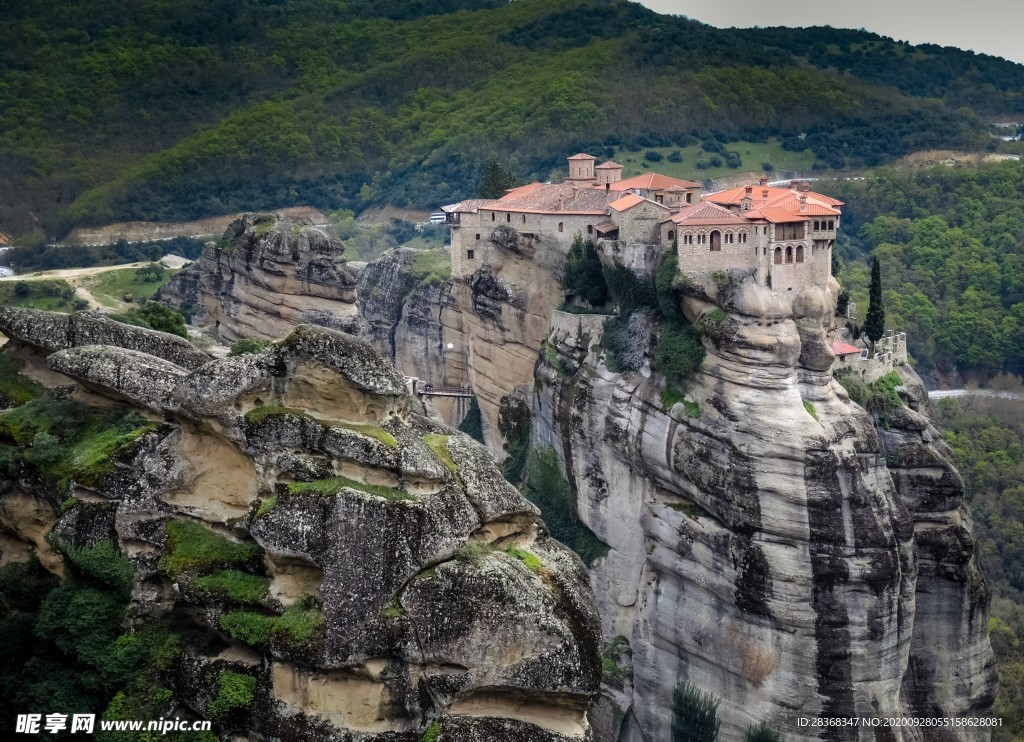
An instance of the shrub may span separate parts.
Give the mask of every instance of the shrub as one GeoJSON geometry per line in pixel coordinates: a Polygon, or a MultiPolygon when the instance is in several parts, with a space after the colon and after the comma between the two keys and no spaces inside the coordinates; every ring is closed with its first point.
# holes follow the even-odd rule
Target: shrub
{"type": "Polygon", "coordinates": [[[668,156],[667,158],[669,162],[678,163],[683,163],[683,158],[681,152],[678,150],[673,150],[668,156]]]}
{"type": "Polygon", "coordinates": [[[638,274],[624,266],[617,264],[611,267],[603,267],[602,272],[608,287],[609,293],[618,306],[619,315],[624,316],[630,314],[641,308],[654,308],[658,306],[658,299],[653,279],[649,276],[638,274]]]}
{"type": "Polygon", "coordinates": [[[562,474],[557,454],[553,448],[532,449],[527,462],[525,496],[540,508],[542,517],[553,537],[574,551],[589,565],[607,553],[609,547],[598,539],[578,518],[574,504],[575,496],[562,474]]]}
{"type": "Polygon", "coordinates": [[[156,301],[147,301],[141,307],[131,309],[124,313],[110,315],[112,319],[128,324],[169,333],[183,337],[187,337],[187,332],[183,315],[156,301]]]}
{"type": "Polygon", "coordinates": [[[526,550],[515,548],[508,548],[505,553],[521,562],[531,571],[538,574],[542,572],[543,566],[539,558],[530,552],[526,550]]]}
{"type": "Polygon", "coordinates": [[[676,685],[673,695],[673,716],[671,725],[673,742],[717,742],[720,724],[717,717],[718,699],[687,681],[676,685]]]}
{"type": "Polygon", "coordinates": [[[225,670],[220,673],[217,696],[208,704],[206,711],[208,716],[212,719],[219,719],[234,711],[246,708],[252,704],[256,687],[256,678],[249,675],[239,673],[229,670],[225,670]]]}
{"type": "Polygon", "coordinates": [[[130,596],[134,578],[134,570],[128,558],[120,552],[112,539],[102,539],[89,546],[78,548],[54,536],[50,543],[57,549],[82,573],[113,588],[117,595],[126,599],[130,596]]]}
{"type": "Polygon", "coordinates": [[[435,721],[430,724],[424,732],[420,739],[420,742],[437,742],[441,729],[439,721],[435,721]]]}
{"type": "Polygon", "coordinates": [[[676,285],[676,279],[678,275],[678,258],[675,252],[668,254],[659,266],[655,274],[654,285],[658,308],[666,320],[673,322],[678,322],[684,319],[680,306],[682,297],[676,285]]]}
{"type": "Polygon", "coordinates": [[[603,306],[608,300],[609,289],[602,265],[593,241],[584,239],[578,234],[574,239],[566,259],[564,275],[562,285],[564,290],[573,294],[591,306],[603,306]]]}
{"type": "Polygon", "coordinates": [[[609,370],[619,373],[639,370],[643,365],[649,343],[650,327],[649,328],[650,316],[648,310],[639,310],[627,316],[612,317],[605,321],[601,344],[607,351],[605,362],[609,370]]]}
{"type": "Polygon", "coordinates": [[[488,543],[480,541],[472,541],[467,543],[456,552],[455,559],[465,564],[474,566],[478,566],[483,563],[490,554],[494,552],[494,548],[488,543]]]}
{"type": "Polygon", "coordinates": [[[782,733],[772,727],[766,722],[760,722],[759,724],[749,727],[746,731],[744,742],[784,742],[784,737],[782,733]]]}
{"type": "Polygon", "coordinates": [[[261,352],[272,344],[271,341],[243,338],[231,343],[229,356],[239,356],[247,354],[255,354],[261,352]]]}
{"type": "Polygon", "coordinates": [[[764,172],[770,173],[774,172],[775,167],[772,163],[768,162],[762,162],[761,166],[764,172]]]}
{"type": "Polygon", "coordinates": [[[647,150],[644,155],[644,159],[650,162],[661,162],[663,159],[663,155],[659,152],[655,150],[647,150]]]}
{"type": "Polygon", "coordinates": [[[720,347],[721,342],[723,335],[723,325],[727,317],[727,313],[722,308],[716,308],[708,312],[704,313],[699,316],[696,322],[695,328],[700,334],[712,341],[716,348],[720,347]]]}
{"type": "Polygon", "coordinates": [[[683,390],[690,378],[700,369],[707,351],[691,325],[683,320],[676,324],[667,323],[663,326],[654,351],[653,368],[663,374],[669,386],[683,390]]]}
{"type": "Polygon", "coordinates": [[[271,616],[249,611],[237,611],[226,614],[220,620],[221,627],[230,635],[255,647],[264,648],[275,638],[286,646],[294,648],[304,648],[309,646],[316,635],[324,625],[324,614],[313,598],[309,596],[286,608],[283,613],[277,616],[271,616]]]}

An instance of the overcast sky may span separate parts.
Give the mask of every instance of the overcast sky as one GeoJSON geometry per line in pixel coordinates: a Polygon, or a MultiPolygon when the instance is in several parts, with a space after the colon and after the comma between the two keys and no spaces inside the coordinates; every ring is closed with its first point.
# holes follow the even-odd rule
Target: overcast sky
{"type": "Polygon", "coordinates": [[[861,28],[900,40],[953,46],[1003,57],[1024,64],[1024,44],[1021,33],[1024,22],[1024,3],[1019,0],[871,0],[855,0],[851,2],[774,2],[762,0],[638,0],[659,13],[681,14],[717,27],[784,26],[805,26],[828,25],[840,28],[861,28]]]}

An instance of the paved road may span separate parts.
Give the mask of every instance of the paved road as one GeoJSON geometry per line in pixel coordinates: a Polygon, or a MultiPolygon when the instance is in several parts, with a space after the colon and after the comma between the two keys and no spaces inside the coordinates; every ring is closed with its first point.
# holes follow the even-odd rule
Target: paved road
{"type": "Polygon", "coordinates": [[[928,395],[930,399],[938,399],[950,397],[961,397],[970,396],[993,397],[1007,399],[1024,399],[1024,394],[1006,391],[1002,391],[986,389],[957,389],[953,390],[937,390],[929,391],[928,395]]]}

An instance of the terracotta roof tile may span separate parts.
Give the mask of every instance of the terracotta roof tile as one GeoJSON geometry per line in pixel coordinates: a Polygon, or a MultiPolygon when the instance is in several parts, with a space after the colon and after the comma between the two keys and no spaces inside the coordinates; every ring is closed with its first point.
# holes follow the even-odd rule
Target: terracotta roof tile
{"type": "Polygon", "coordinates": [[[519,198],[543,186],[545,184],[538,182],[534,182],[508,190],[505,195],[501,197],[500,201],[507,201],[519,198]]]}
{"type": "Polygon", "coordinates": [[[849,344],[842,341],[837,340],[832,343],[832,352],[836,355],[846,355],[854,353],[858,354],[861,352],[861,348],[849,344]]]}
{"type": "Polygon", "coordinates": [[[714,203],[703,201],[695,205],[683,209],[671,219],[674,223],[681,226],[745,225],[750,223],[746,218],[714,203]]]}
{"type": "Polygon", "coordinates": [[[674,186],[678,186],[684,189],[701,188],[700,184],[686,180],[674,178],[657,173],[647,173],[610,184],[611,190],[620,191],[626,191],[634,188],[646,190],[666,190],[674,186]]]}
{"type": "Polygon", "coordinates": [[[440,207],[442,212],[449,213],[469,213],[476,212],[480,206],[497,202],[493,199],[469,199],[456,203],[440,207]]]}
{"type": "Polygon", "coordinates": [[[744,216],[749,219],[763,219],[772,223],[782,223],[801,222],[808,221],[808,217],[798,213],[794,214],[782,208],[766,206],[758,209],[753,209],[745,213],[744,216]]]}
{"type": "Polygon", "coordinates": [[[622,169],[623,166],[610,160],[596,166],[595,165],[595,169],[622,169]]]}
{"type": "Polygon", "coordinates": [[[541,184],[516,198],[507,197],[481,208],[488,211],[524,213],[561,213],[583,215],[607,215],[608,193],[603,189],[567,184],[541,184]]]}
{"type": "Polygon", "coordinates": [[[607,233],[615,231],[619,229],[618,225],[611,221],[605,221],[600,223],[595,226],[595,230],[599,233],[607,233]]]}
{"type": "Polygon", "coordinates": [[[613,209],[616,211],[624,211],[646,201],[641,197],[633,194],[629,194],[608,204],[609,208],[613,209]]]}
{"type": "MultiPolygon", "coordinates": [[[[751,196],[754,206],[759,206],[763,204],[777,204],[779,200],[798,199],[800,193],[787,188],[754,185],[751,196]],[[767,203],[763,197],[763,191],[768,191],[767,203]]],[[[742,186],[705,196],[706,199],[724,205],[740,205],[746,194],[746,187],[742,186]]],[[[816,201],[827,206],[835,207],[844,205],[844,202],[838,200],[820,193],[809,191],[807,194],[809,202],[816,201]]]]}
{"type": "Polygon", "coordinates": [[[586,153],[579,153],[566,159],[574,161],[579,160],[596,160],[597,158],[586,153]]]}

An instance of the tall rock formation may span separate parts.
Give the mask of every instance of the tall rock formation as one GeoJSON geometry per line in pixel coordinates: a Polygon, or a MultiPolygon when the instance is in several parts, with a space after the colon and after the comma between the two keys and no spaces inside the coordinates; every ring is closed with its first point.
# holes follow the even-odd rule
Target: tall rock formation
{"type": "Polygon", "coordinates": [[[797,720],[836,716],[939,718],[988,715],[995,687],[987,627],[988,587],[978,564],[961,482],[938,435],[925,416],[926,394],[911,370],[901,369],[903,403],[883,401],[873,414],[853,402],[832,375],[828,337],[838,290],[805,289],[793,301],[737,277],[725,285],[690,286],[681,307],[705,331],[706,361],[686,389],[685,401],[662,407],[663,380],[646,366],[642,373],[616,375],[603,364],[599,322],[553,332],[538,366],[534,414],[535,445],[554,447],[575,487],[578,516],[611,550],[591,571],[606,637],[623,636],[632,654],[631,678],[609,681],[598,716],[600,740],[670,740],[672,693],[678,682],[689,681],[721,698],[722,739],[740,739],[748,726],[765,720],[794,740],[988,740],[989,728],[802,727],[797,720]]]}
{"type": "MultiPolygon", "coordinates": [[[[593,739],[586,713],[600,681],[599,623],[585,570],[578,557],[549,537],[533,506],[501,477],[490,454],[473,440],[423,415],[397,370],[359,337],[306,324],[260,353],[196,363],[167,335],[165,345],[154,343],[154,333],[114,323],[100,336],[67,332],[57,344],[24,328],[68,325],[64,316],[8,309],[0,315],[0,330],[14,339],[4,351],[23,359],[25,374],[84,400],[128,405],[150,419],[98,459],[75,460],[58,480],[22,451],[18,476],[0,496],[0,520],[5,556],[12,542],[43,551],[42,534],[76,566],[129,592],[136,627],[160,618],[187,630],[158,670],[170,693],[161,701],[168,717],[181,713],[218,720],[218,733],[287,740],[334,739],[352,742],[567,742],[593,739]],[[249,691],[225,697],[227,682],[249,691]],[[99,549],[110,550],[97,569],[99,549]]],[[[45,564],[59,570],[59,558],[50,552],[45,564]]]]}
{"type": "Polygon", "coordinates": [[[274,339],[285,335],[304,321],[345,330],[354,330],[358,325],[356,303],[356,276],[344,258],[344,245],[330,233],[306,220],[269,214],[248,213],[232,223],[218,240],[207,244],[200,259],[178,273],[158,294],[158,299],[179,310],[186,309],[196,312],[195,324],[215,326],[220,336],[230,341],[241,338],[274,339]]]}

